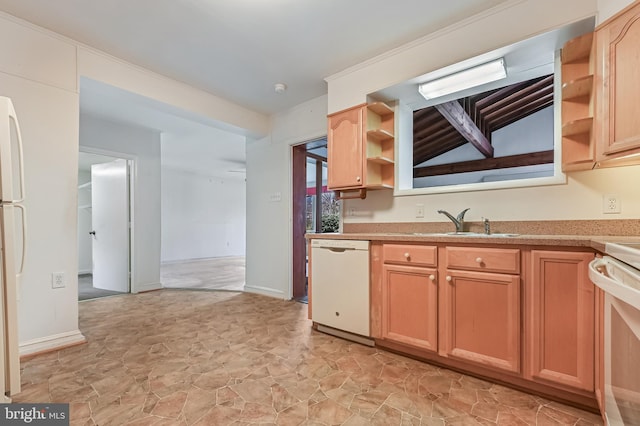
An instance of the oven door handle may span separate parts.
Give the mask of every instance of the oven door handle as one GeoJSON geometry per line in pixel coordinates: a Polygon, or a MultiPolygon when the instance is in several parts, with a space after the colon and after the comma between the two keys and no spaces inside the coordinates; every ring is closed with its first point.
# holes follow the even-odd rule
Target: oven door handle
{"type": "Polygon", "coordinates": [[[595,259],[589,263],[589,277],[593,283],[607,293],[639,309],[640,309],[640,291],[623,282],[626,281],[634,281],[640,283],[640,273],[636,270],[610,257],[604,257],[595,259]],[[606,271],[609,266],[625,276],[622,281],[618,279],[611,277],[606,271]],[[605,267],[605,271],[601,270],[605,267]]]}
{"type": "Polygon", "coordinates": [[[611,286],[615,286],[618,285],[616,280],[608,276],[606,272],[606,266],[612,259],[605,257],[603,258],[596,258],[589,263],[589,277],[593,283],[602,289],[606,291],[610,290],[611,286]]]}

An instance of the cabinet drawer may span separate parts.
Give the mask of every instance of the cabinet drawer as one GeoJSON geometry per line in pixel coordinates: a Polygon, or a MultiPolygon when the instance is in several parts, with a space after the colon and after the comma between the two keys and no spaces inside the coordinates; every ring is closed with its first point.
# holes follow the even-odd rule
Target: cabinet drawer
{"type": "Polygon", "coordinates": [[[435,267],[437,263],[437,248],[434,246],[427,246],[403,244],[385,244],[383,247],[383,255],[384,263],[391,263],[409,265],[413,265],[430,266],[435,267]]]}
{"type": "Polygon", "coordinates": [[[446,267],[452,269],[458,269],[517,274],[520,272],[520,250],[516,249],[488,248],[450,247],[446,247],[446,267]]]}

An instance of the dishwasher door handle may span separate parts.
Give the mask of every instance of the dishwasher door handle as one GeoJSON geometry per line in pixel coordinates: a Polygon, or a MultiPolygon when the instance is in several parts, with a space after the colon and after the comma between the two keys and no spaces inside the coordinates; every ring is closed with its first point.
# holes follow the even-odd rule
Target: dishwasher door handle
{"type": "Polygon", "coordinates": [[[353,249],[344,248],[328,247],[327,249],[332,252],[337,253],[342,253],[348,250],[352,250],[353,249]]]}

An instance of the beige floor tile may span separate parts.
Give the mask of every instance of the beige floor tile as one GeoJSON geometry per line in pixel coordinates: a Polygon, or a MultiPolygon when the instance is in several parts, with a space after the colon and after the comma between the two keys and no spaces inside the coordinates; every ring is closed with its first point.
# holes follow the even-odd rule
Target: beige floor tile
{"type": "Polygon", "coordinates": [[[34,357],[22,363],[23,392],[14,398],[14,402],[71,402],[71,425],[235,425],[266,424],[289,425],[469,425],[602,425],[600,416],[508,388],[377,349],[364,346],[313,331],[306,315],[306,305],[257,295],[224,291],[166,290],[87,301],[80,304],[80,327],[89,342],[84,345],[34,357]]]}

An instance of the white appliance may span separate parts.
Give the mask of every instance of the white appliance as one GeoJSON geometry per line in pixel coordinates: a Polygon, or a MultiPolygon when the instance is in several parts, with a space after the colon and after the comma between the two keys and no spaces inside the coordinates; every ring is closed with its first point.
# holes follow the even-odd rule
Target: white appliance
{"type": "Polygon", "coordinates": [[[17,307],[19,280],[24,266],[26,243],[26,216],[23,204],[25,194],[24,185],[23,149],[19,126],[11,99],[0,96],[0,258],[0,402],[10,402],[10,396],[20,392],[20,364],[18,348],[17,307]],[[21,252],[19,256],[15,255],[17,251],[21,252]]]}
{"type": "Polygon", "coordinates": [[[604,406],[606,422],[611,426],[626,425],[640,425],[640,243],[606,243],[605,252],[610,255],[590,262],[589,275],[592,281],[605,292],[604,309],[604,406]]]}
{"type": "Polygon", "coordinates": [[[369,241],[343,240],[313,239],[311,243],[311,272],[312,320],[318,324],[319,330],[368,344],[371,342],[356,337],[336,332],[336,329],[362,336],[370,336],[369,313],[369,241]],[[333,327],[333,330],[321,326],[333,327]]]}

